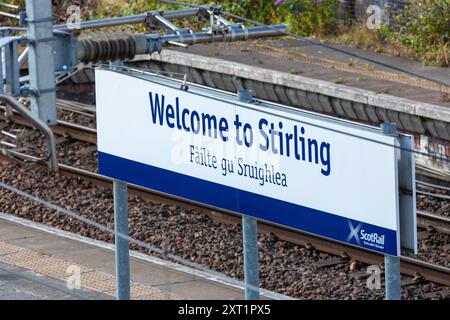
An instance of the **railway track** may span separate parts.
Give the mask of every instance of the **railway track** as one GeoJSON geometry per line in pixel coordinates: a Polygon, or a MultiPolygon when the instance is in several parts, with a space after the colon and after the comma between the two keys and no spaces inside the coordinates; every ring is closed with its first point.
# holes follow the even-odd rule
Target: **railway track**
{"type": "MultiPolygon", "coordinates": [[[[258,222],[258,229],[260,233],[271,233],[275,235],[280,239],[299,245],[313,247],[319,251],[325,252],[331,254],[347,259],[351,259],[368,264],[382,265],[384,260],[383,255],[373,252],[366,251],[353,246],[332,241],[319,237],[297,231],[287,229],[265,222],[258,222]]],[[[240,216],[230,212],[221,211],[207,206],[182,199],[134,185],[129,185],[130,194],[152,201],[172,204],[191,209],[197,209],[208,215],[217,222],[226,223],[240,223],[240,216]]],[[[447,286],[450,286],[450,268],[436,265],[408,257],[401,257],[401,272],[407,275],[416,277],[419,275],[424,280],[447,286]]],[[[92,172],[63,164],[59,164],[60,173],[81,178],[89,181],[99,186],[108,187],[112,187],[112,179],[92,172]]],[[[435,221],[436,217],[428,213],[418,212],[418,215],[425,225],[429,224],[431,220],[435,221]]],[[[8,161],[17,161],[7,157],[1,157],[8,161]]],[[[18,156],[23,156],[23,154],[18,154],[18,156]]],[[[40,165],[45,167],[45,164],[40,165]]]]}
{"type": "Polygon", "coordinates": [[[441,199],[444,200],[450,200],[450,188],[440,185],[429,183],[423,181],[419,181],[418,180],[417,185],[422,190],[418,190],[417,193],[423,195],[441,199]]]}
{"type": "MultiPolygon", "coordinates": [[[[74,139],[81,141],[90,143],[95,144],[97,143],[97,139],[96,135],[97,133],[96,129],[91,128],[61,120],[58,120],[57,125],[52,127],[53,132],[57,135],[68,136],[74,139]]],[[[28,122],[20,116],[14,113],[14,118],[13,122],[19,125],[31,128],[32,127],[29,122],[28,122]]],[[[0,121],[7,121],[6,117],[2,114],[0,114],[0,121]]]]}
{"type": "MultiPolygon", "coordinates": [[[[52,127],[53,132],[57,135],[67,136],[80,141],[95,144],[97,143],[97,129],[63,120],[58,120],[57,125],[52,127]]],[[[450,175],[441,172],[424,166],[416,164],[416,175],[429,179],[441,181],[446,184],[450,184],[450,175]]],[[[18,114],[14,114],[13,122],[19,125],[31,128],[32,126],[18,114]]],[[[61,108],[62,105],[67,105],[68,102],[59,100],[57,105],[62,109],[74,111],[74,108],[61,108]]],[[[8,121],[2,111],[0,114],[0,121],[8,121]]],[[[429,186],[432,184],[426,182],[418,181],[418,184],[424,184],[429,186]]],[[[4,107],[0,106],[0,110],[4,110],[4,107]]],[[[80,111],[80,115],[85,112],[80,111]]],[[[449,198],[444,196],[444,200],[449,198]]],[[[450,189],[445,187],[444,187],[444,189],[450,189]]]]}
{"type": "MultiPolygon", "coordinates": [[[[58,135],[67,136],[73,139],[93,144],[96,144],[97,140],[96,134],[97,134],[96,129],[69,122],[68,121],[58,120],[57,126],[52,127],[55,134],[58,135]]],[[[422,227],[427,227],[432,226],[438,231],[450,234],[450,218],[443,217],[419,210],[417,211],[418,225],[422,227]]],[[[447,176],[434,172],[431,173],[419,167],[420,174],[428,178],[439,179],[446,181],[447,176]]],[[[417,194],[435,197],[446,200],[450,200],[450,196],[417,190],[417,194]]],[[[14,122],[20,125],[30,127],[30,124],[20,116],[14,114],[14,122]]],[[[439,188],[448,191],[450,188],[439,186],[429,183],[418,181],[418,186],[424,186],[430,188],[439,188]]],[[[6,120],[4,116],[0,114],[0,120],[6,120]]]]}
{"type": "MultiPolygon", "coordinates": [[[[368,264],[382,265],[384,260],[382,255],[374,252],[370,252],[345,244],[332,241],[297,231],[287,229],[265,222],[258,222],[258,230],[262,233],[274,233],[279,239],[304,246],[311,246],[319,251],[331,254],[347,259],[351,259],[368,264]]],[[[172,204],[191,209],[197,209],[208,215],[217,222],[237,224],[241,222],[240,216],[230,212],[222,211],[200,204],[191,202],[165,194],[130,184],[130,193],[137,196],[153,201],[172,204]]],[[[401,273],[415,277],[419,275],[422,279],[450,287],[450,268],[436,265],[412,258],[404,256],[401,259],[401,273]]],[[[83,126],[60,120],[53,129],[56,135],[68,136],[74,139],[94,144],[96,143],[96,130],[83,126]]],[[[62,174],[79,177],[100,186],[111,187],[113,180],[93,172],[64,164],[59,164],[59,169],[62,174]]],[[[417,211],[418,226],[426,228],[430,226],[437,231],[450,234],[450,219],[422,211],[417,211]]],[[[14,114],[14,122],[19,125],[30,126],[27,122],[14,114]]],[[[1,157],[8,161],[17,161],[7,157],[1,157]]],[[[16,153],[20,158],[27,155],[16,153]]],[[[5,120],[3,114],[0,119],[5,120]]],[[[35,160],[38,158],[27,156],[35,160]]],[[[436,178],[435,171],[432,176],[436,178]]]]}

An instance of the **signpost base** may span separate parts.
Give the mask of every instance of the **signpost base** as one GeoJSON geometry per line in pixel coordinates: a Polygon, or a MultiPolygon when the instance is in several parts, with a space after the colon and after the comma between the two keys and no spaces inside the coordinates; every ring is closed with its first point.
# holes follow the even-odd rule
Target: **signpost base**
{"type": "Polygon", "coordinates": [[[401,300],[401,288],[400,267],[400,257],[396,257],[387,255],[385,255],[385,296],[386,300],[401,300]]]}
{"type": "Polygon", "coordinates": [[[244,259],[244,266],[245,288],[245,300],[259,300],[260,296],[259,289],[259,273],[258,254],[257,231],[257,221],[255,218],[243,215],[242,219],[243,235],[244,259]]]}

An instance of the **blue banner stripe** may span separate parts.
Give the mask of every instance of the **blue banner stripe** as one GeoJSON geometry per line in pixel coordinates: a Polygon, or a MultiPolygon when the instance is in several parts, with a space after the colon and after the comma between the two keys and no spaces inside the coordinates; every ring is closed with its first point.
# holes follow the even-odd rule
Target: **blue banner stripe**
{"type": "Polygon", "coordinates": [[[341,215],[333,214],[291,203],[197,178],[104,153],[99,151],[98,156],[100,174],[162,192],[174,195],[183,198],[254,217],[270,222],[362,247],[372,250],[392,255],[397,255],[397,238],[396,231],[343,217],[341,215]],[[373,234],[384,235],[384,240],[383,244],[373,241],[373,234]],[[361,232],[369,236],[365,239],[360,239],[361,232]],[[349,239],[352,229],[355,233],[349,239]]]}

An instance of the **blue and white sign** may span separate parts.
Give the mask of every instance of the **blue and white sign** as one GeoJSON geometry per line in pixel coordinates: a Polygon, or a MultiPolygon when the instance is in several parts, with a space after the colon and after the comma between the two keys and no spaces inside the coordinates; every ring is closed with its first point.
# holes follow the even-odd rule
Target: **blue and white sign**
{"type": "Polygon", "coordinates": [[[96,87],[99,173],[110,177],[219,208],[251,216],[274,223],[391,255],[400,255],[399,228],[399,203],[397,169],[398,151],[393,147],[397,142],[396,138],[383,135],[376,129],[305,112],[301,112],[266,103],[248,104],[240,102],[233,95],[191,85],[188,91],[179,90],[179,82],[148,76],[132,76],[107,70],[96,70],[96,87]]]}

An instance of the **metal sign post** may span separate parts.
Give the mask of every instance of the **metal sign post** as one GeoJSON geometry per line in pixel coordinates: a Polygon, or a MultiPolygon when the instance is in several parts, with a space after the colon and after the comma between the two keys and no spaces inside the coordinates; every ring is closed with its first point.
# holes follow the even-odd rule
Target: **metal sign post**
{"type": "Polygon", "coordinates": [[[257,231],[257,220],[252,217],[244,215],[242,218],[243,240],[244,262],[245,300],[259,300],[260,296],[259,287],[259,269],[258,254],[257,231]]]}
{"type": "Polygon", "coordinates": [[[386,300],[401,300],[401,287],[400,266],[400,257],[396,257],[388,255],[385,255],[385,296],[386,300]]]}
{"type": "MultiPolygon", "coordinates": [[[[385,294],[386,300],[401,300],[401,289],[400,266],[400,256],[393,256],[385,254],[384,258],[385,264],[385,294]]],[[[381,126],[381,130],[383,134],[390,136],[397,136],[396,126],[395,123],[382,123],[381,126]]]]}
{"type": "Polygon", "coordinates": [[[31,103],[31,109],[34,115],[49,125],[56,125],[57,120],[56,109],[56,94],[54,70],[55,72],[54,59],[55,59],[53,45],[54,39],[52,21],[53,21],[51,1],[45,0],[26,0],[26,10],[27,16],[26,21],[31,39],[28,52],[30,87],[32,94],[30,97],[31,103]]]}
{"type": "MultiPolygon", "coordinates": [[[[128,238],[129,234],[128,229],[128,192],[127,183],[119,180],[113,179],[114,201],[114,216],[115,238],[116,252],[115,250],[116,270],[116,284],[117,300],[130,300],[130,270],[129,249],[128,238]]],[[[111,61],[109,67],[113,70],[118,67],[123,66],[123,61],[111,61]]]]}
{"type": "MultiPolygon", "coordinates": [[[[259,300],[260,296],[259,289],[259,270],[258,253],[257,230],[257,220],[253,217],[243,215],[242,218],[243,242],[244,266],[245,296],[245,300],[259,300]]],[[[253,98],[251,90],[240,90],[238,93],[238,98],[240,101],[248,103],[252,101],[253,98]]]]}

